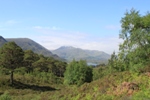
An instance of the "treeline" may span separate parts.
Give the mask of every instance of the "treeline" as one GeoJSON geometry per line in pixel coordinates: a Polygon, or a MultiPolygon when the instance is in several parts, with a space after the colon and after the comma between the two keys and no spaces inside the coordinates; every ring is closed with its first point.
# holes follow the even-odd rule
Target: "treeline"
{"type": "Polygon", "coordinates": [[[13,84],[13,75],[14,71],[17,71],[22,74],[24,73],[43,72],[52,73],[57,76],[62,78],[65,71],[67,64],[66,62],[63,62],[50,57],[46,57],[42,55],[39,55],[30,50],[24,51],[14,42],[9,42],[5,44],[0,48],[0,66],[3,72],[8,73],[10,71],[11,73],[10,78],[11,84],[13,84]]]}
{"type": "Polygon", "coordinates": [[[42,55],[39,55],[30,50],[23,51],[15,42],[9,42],[5,44],[0,48],[0,63],[1,73],[8,74],[10,74],[10,84],[12,84],[13,86],[14,80],[14,72],[22,75],[27,74],[33,74],[38,77],[38,76],[42,75],[42,77],[48,77],[45,79],[49,80],[50,80],[50,77],[59,77],[64,79],[64,83],[67,84],[75,84],[80,85],[84,83],[85,82],[91,82],[92,80],[93,73],[92,68],[87,65],[86,61],[77,61],[73,60],[70,64],[68,64],[65,62],[57,60],[51,57],[46,57],[42,55]],[[44,75],[46,76],[43,76],[44,75]],[[49,76],[49,79],[48,78],[49,76]]]}

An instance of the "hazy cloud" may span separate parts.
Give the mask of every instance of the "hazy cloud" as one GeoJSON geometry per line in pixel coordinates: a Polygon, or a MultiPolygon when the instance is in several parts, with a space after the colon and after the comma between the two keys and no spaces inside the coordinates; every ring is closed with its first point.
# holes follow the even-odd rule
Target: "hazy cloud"
{"type": "Polygon", "coordinates": [[[42,27],[40,26],[34,26],[33,29],[42,29],[42,27]]]}
{"type": "Polygon", "coordinates": [[[61,28],[54,26],[50,29],[55,30],[61,30],[61,28]]]}
{"type": "Polygon", "coordinates": [[[20,23],[14,20],[9,20],[5,22],[5,25],[9,25],[7,26],[13,25],[17,23],[20,23]]]}
{"type": "Polygon", "coordinates": [[[116,51],[117,53],[119,45],[121,42],[118,37],[105,37],[97,38],[99,37],[92,35],[94,36],[90,36],[85,33],[69,31],[59,30],[60,31],[56,30],[51,30],[51,28],[47,28],[39,27],[40,26],[34,28],[40,29],[35,31],[40,32],[41,35],[34,37],[35,40],[39,43],[45,47],[50,50],[53,50],[59,48],[61,46],[72,46],[84,49],[95,50],[103,51],[108,53],[110,54],[114,51],[116,51]]]}
{"type": "Polygon", "coordinates": [[[117,30],[121,29],[121,26],[119,25],[109,25],[105,26],[106,29],[111,30],[117,30]]]}
{"type": "Polygon", "coordinates": [[[36,26],[34,26],[33,29],[40,30],[46,30],[44,29],[49,30],[61,30],[61,28],[55,26],[49,27],[36,26]]]}

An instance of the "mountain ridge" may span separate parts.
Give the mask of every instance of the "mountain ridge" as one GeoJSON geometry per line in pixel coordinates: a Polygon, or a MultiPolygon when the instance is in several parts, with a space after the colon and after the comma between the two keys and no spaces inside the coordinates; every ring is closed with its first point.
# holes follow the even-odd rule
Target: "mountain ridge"
{"type": "Polygon", "coordinates": [[[6,39],[1,36],[0,37],[0,47],[6,43],[7,42],[6,39]]]}
{"type": "Polygon", "coordinates": [[[89,50],[78,48],[76,48],[72,46],[61,46],[60,48],[53,50],[51,50],[51,51],[47,49],[38,43],[32,40],[33,39],[25,38],[3,38],[1,35],[0,37],[0,47],[4,44],[8,42],[9,42],[13,41],[24,50],[31,50],[36,53],[41,54],[48,57],[53,57],[53,58],[65,61],[65,59],[69,62],[73,60],[73,59],[78,60],[85,60],[89,63],[94,63],[98,64],[103,63],[107,63],[107,61],[110,57],[110,55],[102,51],[94,50],[89,50]]]}
{"type": "Polygon", "coordinates": [[[62,46],[57,49],[53,50],[52,49],[52,53],[56,54],[62,58],[63,58],[70,62],[71,61],[74,59],[77,60],[85,60],[90,63],[96,63],[98,64],[103,63],[107,63],[107,61],[110,57],[110,55],[102,51],[94,50],[89,50],[78,48],[71,46],[62,46]]]}
{"type": "Polygon", "coordinates": [[[5,38],[1,36],[0,37],[0,47],[4,45],[4,44],[8,42],[12,42],[13,41],[14,42],[24,50],[31,50],[36,53],[39,54],[41,54],[47,57],[52,57],[59,60],[63,60],[64,62],[64,59],[61,59],[58,55],[54,54],[51,54],[53,53],[41,45],[31,39],[27,38],[5,38]]]}
{"type": "Polygon", "coordinates": [[[36,53],[41,54],[48,57],[52,57],[56,59],[60,59],[59,56],[55,55],[57,54],[51,54],[53,53],[38,43],[32,40],[33,39],[25,38],[7,38],[5,39],[9,42],[13,41],[24,50],[31,50],[36,53]]]}

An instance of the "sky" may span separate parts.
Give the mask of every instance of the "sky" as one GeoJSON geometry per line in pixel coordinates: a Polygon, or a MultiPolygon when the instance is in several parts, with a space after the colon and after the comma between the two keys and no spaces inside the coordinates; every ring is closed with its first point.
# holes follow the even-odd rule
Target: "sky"
{"type": "Polygon", "coordinates": [[[119,44],[123,41],[119,39],[119,35],[121,30],[121,25],[120,21],[122,17],[124,17],[125,12],[130,10],[133,8],[140,11],[141,14],[146,14],[150,9],[150,0],[0,0],[0,35],[6,38],[29,38],[33,40],[50,50],[56,49],[62,46],[71,46],[84,49],[92,50],[96,50],[103,51],[111,55],[113,51],[118,52],[119,44]]]}

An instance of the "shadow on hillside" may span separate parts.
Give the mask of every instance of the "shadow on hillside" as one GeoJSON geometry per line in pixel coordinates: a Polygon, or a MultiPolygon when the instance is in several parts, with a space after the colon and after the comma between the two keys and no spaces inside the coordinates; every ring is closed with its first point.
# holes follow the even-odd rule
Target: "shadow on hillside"
{"type": "Polygon", "coordinates": [[[53,91],[57,89],[47,86],[43,86],[33,85],[22,83],[18,81],[14,81],[14,85],[12,87],[16,88],[17,89],[31,89],[37,91],[43,91],[41,92],[48,91],[53,91]]]}

